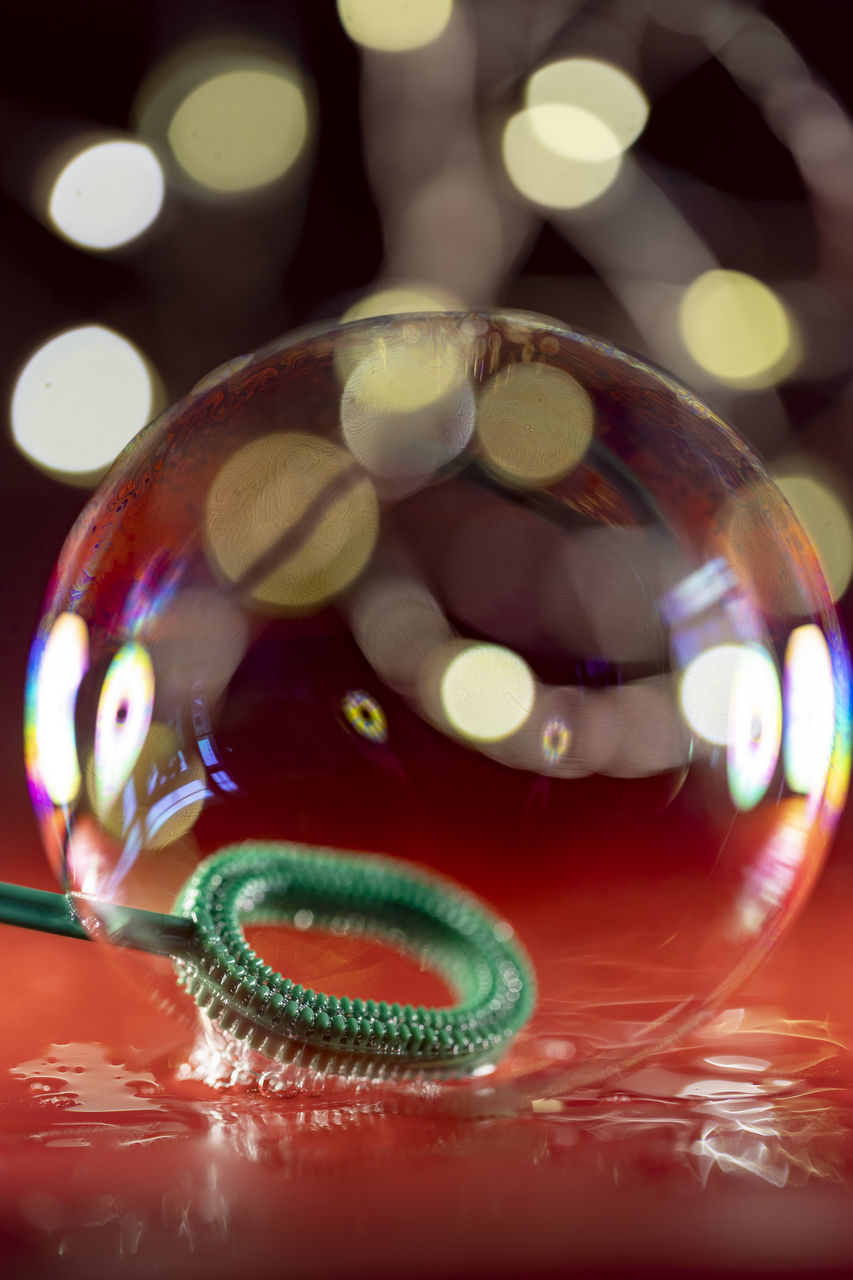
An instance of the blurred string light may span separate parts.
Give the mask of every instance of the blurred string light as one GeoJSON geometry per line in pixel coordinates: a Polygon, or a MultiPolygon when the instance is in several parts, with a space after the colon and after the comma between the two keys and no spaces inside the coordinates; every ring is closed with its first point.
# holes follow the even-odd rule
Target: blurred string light
{"type": "MultiPolygon", "coordinates": [[[[613,184],[621,168],[621,153],[617,152],[606,159],[596,160],[578,159],[555,150],[545,139],[553,135],[555,128],[554,113],[569,109],[538,106],[524,109],[511,117],[504,130],[502,145],[504,165],[512,183],[525,198],[537,204],[553,209],[574,209],[588,204],[602,196],[613,184]]],[[[575,146],[579,151],[582,145],[579,141],[575,146]]],[[[593,140],[590,150],[596,145],[593,140]]]]}
{"type": "Polygon", "coordinates": [[[557,153],[581,160],[606,160],[626,150],[641,134],[648,118],[649,104],[639,85],[621,69],[598,59],[584,58],[569,58],[543,66],[528,79],[525,94],[528,108],[548,108],[548,113],[533,114],[533,124],[542,141],[557,153]]]}
{"type": "MultiPolygon", "coordinates": [[[[532,215],[529,209],[508,194],[507,184],[495,168],[489,144],[483,133],[479,88],[482,82],[482,57],[489,58],[497,30],[474,5],[457,8],[440,37],[410,57],[374,55],[367,51],[361,66],[361,114],[366,175],[373,189],[386,245],[381,282],[414,282],[452,295],[466,307],[493,304],[510,265],[523,244],[532,215]]],[[[519,75],[526,55],[523,41],[512,46],[502,74],[519,75]]]]}
{"type": "Polygon", "coordinates": [[[179,172],[191,180],[194,190],[227,197],[254,193],[284,178],[303,155],[311,133],[312,115],[308,82],[285,50],[254,39],[224,38],[204,40],[175,50],[150,73],[138,94],[134,112],[140,134],[168,150],[179,172]]]}
{"type": "Polygon", "coordinates": [[[43,344],[26,362],[14,386],[11,408],[12,431],[16,446],[40,468],[68,482],[88,485],[96,481],[130,440],[162,406],[162,387],[149,361],[132,342],[115,331],[102,325],[87,325],[67,330],[43,344]]]}
{"type": "Polygon", "coordinates": [[[225,193],[239,193],[265,186],[286,174],[299,155],[307,137],[308,119],[306,102],[299,85],[281,71],[247,68],[227,71],[210,77],[187,95],[179,105],[168,127],[168,140],[176,160],[189,176],[209,190],[225,193]]]}
{"type": "Polygon", "coordinates": [[[710,270],[697,277],[684,292],[679,309],[679,327],[685,347],[697,364],[720,381],[729,385],[756,388],[773,385],[794,368],[797,356],[796,329],[782,301],[766,284],[742,272],[726,270],[710,270]]]}
{"type": "Polygon", "coordinates": [[[549,209],[576,209],[593,202],[612,186],[620,171],[623,154],[642,132],[648,116],[648,103],[641,89],[628,74],[612,64],[593,58],[569,58],[541,67],[529,77],[525,90],[526,107],[510,118],[503,133],[502,146],[504,164],[511,181],[524,197],[549,209]]]}
{"type": "Polygon", "coordinates": [[[589,394],[571,375],[555,367],[518,363],[493,375],[479,399],[477,422],[479,442],[489,465],[503,477],[521,486],[550,484],[567,474],[583,459],[592,437],[594,421],[594,407],[589,394]]]}
{"type": "Polygon", "coordinates": [[[846,503],[822,474],[820,469],[806,459],[797,457],[779,460],[774,469],[774,478],[812,542],[821,565],[832,599],[837,602],[845,593],[853,575],[853,523],[846,503]]]}
{"type": "Polygon", "coordinates": [[[462,736],[477,742],[497,742],[517,732],[530,716],[535,696],[535,683],[531,671],[522,658],[511,650],[496,644],[460,642],[459,650],[446,665],[441,678],[440,689],[443,710],[451,726],[462,736]]]}
{"type": "Polygon", "coordinates": [[[232,582],[255,607],[267,612],[300,612],[339,593],[358,577],[373,552],[378,532],[378,505],[372,484],[344,449],[312,433],[274,433],[246,444],[230,456],[210,486],[206,509],[206,534],[212,565],[216,572],[232,582]]]}
{"type": "MultiPolygon", "coordinates": [[[[639,8],[636,49],[641,45],[650,83],[665,84],[687,74],[709,56],[718,60],[760,111],[769,129],[788,147],[808,187],[823,259],[836,271],[834,277],[818,271],[803,308],[803,293],[786,283],[783,298],[757,275],[721,271],[714,252],[737,250],[746,235],[731,243],[739,227],[760,235],[760,214],[739,198],[701,185],[687,173],[650,164],[642,155],[622,155],[619,174],[597,168],[612,151],[614,138],[625,148],[640,135],[649,106],[644,90],[607,58],[614,48],[630,59],[625,30],[607,17],[593,30],[576,21],[586,49],[601,49],[601,57],[551,59],[532,53],[541,65],[521,79],[525,107],[506,124],[502,140],[504,165],[514,186],[535,209],[536,205],[588,261],[637,329],[624,340],[641,343],[654,357],[689,381],[710,384],[725,410],[729,392],[760,392],[752,401],[739,400],[739,424],[767,451],[776,450],[791,428],[784,403],[772,389],[796,372],[799,378],[817,379],[826,373],[821,336],[809,350],[814,324],[825,312],[837,316],[834,333],[853,323],[849,301],[838,292],[839,270],[853,269],[849,230],[853,207],[853,127],[843,106],[814,76],[785,33],[751,6],[735,6],[713,0],[694,5],[676,0],[648,0],[639,8]],[[696,230],[695,209],[717,206],[721,237],[696,230]],[[669,47],[663,28],[676,30],[684,37],[669,47]],[[608,71],[614,77],[606,92],[603,83],[608,71]]],[[[567,8],[542,39],[567,46],[576,18],[567,8]]],[[[782,241],[785,223],[775,222],[770,231],[782,241]]],[[[485,44],[490,36],[480,23],[477,38],[485,44]]]]}
{"type": "Polygon", "coordinates": [[[833,94],[829,87],[820,83],[782,29],[768,17],[751,9],[740,12],[733,9],[728,22],[735,27],[716,55],[745,94],[756,104],[774,133],[788,149],[810,193],[825,266],[849,279],[853,273],[849,228],[853,210],[853,125],[843,104],[833,94]]]}
{"type": "Polygon", "coordinates": [[[342,26],[353,41],[369,49],[389,53],[401,53],[428,45],[441,36],[449,23],[453,10],[453,0],[337,0],[337,10],[342,26]]]}
{"type": "MultiPolygon", "coordinates": [[[[111,250],[135,240],[155,222],[162,208],[165,188],[162,168],[153,150],[144,142],[122,137],[103,140],[77,142],[70,158],[64,157],[59,172],[52,181],[45,202],[47,215],[53,228],[70,241],[85,248],[104,251],[111,250]]],[[[54,160],[50,167],[57,168],[54,160]]]]}
{"type": "Polygon", "coordinates": [[[414,324],[389,334],[382,326],[364,342],[358,334],[353,348],[342,351],[336,365],[344,386],[340,408],[342,435],[355,459],[388,491],[389,483],[395,492],[412,489],[458,455],[468,442],[474,429],[475,406],[463,347],[449,326],[441,335],[427,342],[414,324]]]}

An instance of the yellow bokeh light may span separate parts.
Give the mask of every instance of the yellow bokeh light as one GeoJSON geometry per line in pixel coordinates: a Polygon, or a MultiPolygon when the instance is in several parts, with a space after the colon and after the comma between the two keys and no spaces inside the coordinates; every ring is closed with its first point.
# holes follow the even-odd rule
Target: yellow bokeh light
{"type": "Polygon", "coordinates": [[[448,292],[426,285],[413,284],[394,286],[368,293],[347,308],[341,317],[341,322],[345,323],[384,315],[464,310],[461,300],[448,292]]]}
{"type": "Polygon", "coordinates": [[[347,380],[344,394],[349,401],[362,407],[365,412],[412,413],[439,402],[467,382],[467,360],[462,342],[453,341],[449,331],[441,334],[426,333],[413,324],[410,334],[404,329],[400,334],[377,335],[361,358],[355,363],[347,380]]]}
{"type": "Polygon", "coordinates": [[[679,328],[684,345],[695,362],[720,381],[734,386],[759,387],[772,385],[791,372],[797,357],[795,333],[791,319],[783,303],[769,287],[753,277],[741,272],[715,269],[700,275],[685,291],[679,310],[679,328]]]}
{"type": "Polygon", "coordinates": [[[450,19],[453,9],[453,0],[337,0],[337,9],[342,26],[353,41],[368,48],[384,52],[403,52],[428,45],[442,34],[450,19]]]}
{"type": "Polygon", "coordinates": [[[457,456],[471,437],[474,427],[474,396],[466,374],[467,364],[461,345],[448,341],[435,341],[413,329],[412,339],[380,337],[354,366],[347,379],[341,399],[341,425],[343,436],[354,456],[371,473],[404,483],[421,480],[457,456]]]}
{"type": "Polygon", "coordinates": [[[179,165],[193,180],[211,191],[231,194],[256,190],[282,177],[300,156],[308,135],[309,116],[305,95],[294,74],[284,67],[235,67],[210,76],[186,95],[173,114],[167,130],[168,142],[179,165]]]}
{"type": "Polygon", "coordinates": [[[164,178],[158,159],[146,143],[126,139],[111,139],[84,146],[63,167],[53,183],[47,202],[48,216],[55,229],[69,240],[86,248],[108,250],[124,245],[141,235],[156,219],[161,209],[164,196],[164,178]]]}
{"type": "Polygon", "coordinates": [[[560,154],[579,160],[606,160],[628,148],[644,129],[649,109],[647,99],[635,81],[622,70],[608,63],[588,58],[569,58],[546,65],[531,76],[526,89],[526,106],[539,109],[532,117],[533,127],[547,145],[560,154]]]}
{"type": "Polygon", "coordinates": [[[571,471],[584,456],[593,435],[594,408],[588,393],[571,375],[557,368],[538,364],[516,363],[500,371],[491,378],[478,402],[477,425],[478,439],[489,464],[504,477],[524,486],[550,483],[571,471]]]}
{"type": "Polygon", "coordinates": [[[334,596],[358,577],[371,556],[378,532],[378,503],[370,481],[345,450],[318,436],[295,432],[273,434],[251,442],[232,455],[218,473],[207,498],[206,525],[209,550],[216,566],[258,609],[302,611],[334,596]]]}
{"type": "Polygon", "coordinates": [[[462,736],[477,742],[497,742],[518,731],[529,717],[535,700],[535,680],[526,662],[510,649],[495,644],[473,643],[457,648],[441,677],[440,694],[443,711],[451,725],[462,736]]]}
{"type": "Polygon", "coordinates": [[[543,104],[531,109],[529,117],[533,128],[541,142],[550,150],[563,157],[585,162],[594,162],[607,160],[619,154],[623,149],[610,127],[596,115],[581,107],[565,104],[543,104]]]}
{"type": "Polygon", "coordinates": [[[803,472],[787,472],[783,470],[775,475],[776,482],[793,509],[814,547],[823,570],[832,599],[838,601],[848,589],[853,573],[853,529],[848,509],[830,486],[817,476],[803,472]]]}
{"type": "Polygon", "coordinates": [[[40,468],[72,483],[90,483],[102,473],[129,441],[150,419],[158,407],[157,393],[147,361],[131,342],[107,327],[92,325],[68,330],[44,344],[29,359],[17,378],[11,405],[13,436],[18,448],[40,468]]]}
{"type": "Polygon", "coordinates": [[[518,191],[528,200],[548,208],[569,210],[582,207],[599,198],[614,182],[620,170],[622,157],[619,151],[604,159],[582,160],[557,151],[545,140],[552,137],[554,130],[554,112],[562,110],[546,104],[527,108],[512,116],[505,127],[502,143],[503,160],[508,176],[518,191]]]}

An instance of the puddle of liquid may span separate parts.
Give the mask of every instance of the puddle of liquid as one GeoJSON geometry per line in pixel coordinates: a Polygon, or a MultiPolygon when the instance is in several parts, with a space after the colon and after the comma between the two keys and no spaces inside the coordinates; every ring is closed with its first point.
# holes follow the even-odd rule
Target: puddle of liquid
{"type": "MultiPolygon", "coordinates": [[[[731,1271],[748,1243],[772,1267],[777,1257],[792,1272],[853,1260],[848,1193],[853,1177],[853,1071],[847,1036],[823,1024],[785,1017],[747,999],[680,1045],[647,1061],[609,1089],[536,1100],[515,1114],[484,1109],[476,1120],[440,1111],[431,1096],[408,1095],[402,1107],[376,1089],[349,1098],[331,1090],[281,1090],[251,1072],[235,1080],[207,1054],[205,1071],[192,1064],[199,1047],[183,1021],[149,1004],[124,971],[110,966],[97,947],[0,930],[0,966],[22,998],[10,1003],[0,1044],[0,1235],[5,1275],[121,1275],[125,1265],[142,1273],[220,1280],[242,1271],[263,1275],[284,1267],[298,1276],[436,1275],[453,1265],[458,1274],[523,1274],[533,1256],[551,1272],[609,1266],[612,1273],[665,1257],[690,1275],[698,1234],[706,1243],[703,1266],[731,1271]]],[[[487,1104],[490,1079],[475,1082],[487,1104]]]]}

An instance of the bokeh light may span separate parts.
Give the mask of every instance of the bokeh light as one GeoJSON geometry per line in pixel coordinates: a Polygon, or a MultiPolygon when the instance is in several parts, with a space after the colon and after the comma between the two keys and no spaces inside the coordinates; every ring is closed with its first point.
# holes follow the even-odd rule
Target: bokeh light
{"type": "Polygon", "coordinates": [[[151,226],[160,213],[164,197],[164,179],[161,166],[153,150],[144,142],[127,139],[108,139],[85,145],[65,164],[53,183],[47,203],[48,216],[55,229],[72,242],[89,249],[110,250],[133,241],[151,226]]]}
{"type": "Polygon", "coordinates": [[[300,433],[266,435],[235,452],[222,467],[208,493],[206,527],[212,563],[219,573],[234,583],[255,607],[271,611],[299,611],[336,595],[358,576],[372,552],[378,529],[378,507],[373,487],[345,450],[318,436],[300,433]]]}
{"type": "Polygon", "coordinates": [[[133,436],[154,416],[161,394],[149,363],[133,343],[112,329],[99,325],[89,325],[67,330],[42,345],[25,364],[17,378],[11,404],[13,438],[19,449],[39,467],[69,482],[87,484],[100,476],[133,436]]]}
{"type": "Polygon", "coordinates": [[[352,364],[341,399],[341,424],[343,436],[355,458],[373,475],[404,483],[420,482],[460,453],[473,433],[475,413],[474,396],[467,379],[465,362],[460,347],[449,341],[436,348],[427,361],[422,343],[407,341],[405,336],[370,344],[366,353],[358,360],[355,350],[346,352],[338,366],[343,373],[352,364]]]}
{"type": "Polygon", "coordinates": [[[833,600],[838,601],[848,589],[853,573],[853,527],[850,513],[845,503],[823,476],[808,468],[803,459],[786,459],[777,463],[774,472],[776,482],[808,534],[818,556],[833,600]]]}
{"type": "Polygon", "coordinates": [[[442,676],[440,686],[442,707],[451,726],[462,736],[477,742],[496,742],[508,737],[522,727],[532,710],[536,685],[527,663],[517,654],[505,647],[489,643],[467,644],[459,642],[448,660],[442,676]]]}
{"type": "MultiPolygon", "coordinates": [[[[622,157],[618,149],[605,159],[578,159],[557,150],[550,144],[555,132],[555,119],[559,129],[560,113],[571,112],[571,123],[576,125],[581,116],[569,108],[557,106],[539,105],[523,109],[511,117],[504,130],[502,142],[503,161],[508,175],[515,188],[529,201],[553,209],[575,209],[589,204],[604,194],[614,182],[620,170],[622,157]]],[[[588,119],[595,122],[593,142],[575,144],[577,149],[585,148],[588,154],[595,150],[595,137],[606,136],[598,119],[590,115],[588,119]]]]}
{"type": "Polygon", "coordinates": [[[232,194],[256,190],[282,177],[299,157],[308,136],[308,108],[302,87],[289,69],[272,66],[238,66],[212,75],[190,91],[176,109],[168,127],[168,140],[177,163],[192,179],[210,191],[232,194]]]}
{"type": "Polygon", "coordinates": [[[680,686],[680,703],[685,719],[694,733],[713,745],[724,746],[729,742],[730,711],[738,670],[745,660],[744,645],[724,643],[703,650],[692,659],[683,673],[680,686]]]}
{"type": "Polygon", "coordinates": [[[641,133],[648,117],[649,107],[644,94],[634,80],[618,67],[596,59],[586,58],[568,58],[546,65],[532,75],[527,85],[526,105],[534,110],[529,118],[533,128],[544,144],[560,155],[577,160],[606,161],[627,149],[641,133]]]}
{"type": "Polygon", "coordinates": [[[371,49],[383,52],[404,52],[430,44],[445,30],[453,12],[453,0],[337,0],[337,8],[340,20],[346,32],[354,42],[371,49]]]}
{"type": "Polygon", "coordinates": [[[558,369],[524,363],[511,366],[493,377],[479,400],[477,426],[479,440],[489,464],[501,475],[520,485],[549,484],[567,473],[583,458],[593,435],[594,409],[588,393],[570,374],[558,369]]]}
{"type": "Polygon", "coordinates": [[[679,327],[683,342],[693,360],[708,374],[728,385],[757,388],[772,385],[791,372],[797,360],[797,343],[793,322],[780,298],[764,283],[744,272],[715,269],[704,273],[693,281],[683,295],[679,310],[679,327]]]}

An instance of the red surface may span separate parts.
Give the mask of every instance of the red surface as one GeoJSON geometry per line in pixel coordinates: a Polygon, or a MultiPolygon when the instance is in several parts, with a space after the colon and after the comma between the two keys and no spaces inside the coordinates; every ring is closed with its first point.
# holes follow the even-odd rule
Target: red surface
{"type": "MultiPolygon", "coordinates": [[[[456,1120],[434,1105],[412,1103],[402,1114],[375,1092],[349,1101],[337,1095],[272,1096],[243,1088],[217,1089],[177,1076],[193,1037],[179,1017],[157,1009],[98,946],[0,928],[0,966],[4,975],[3,1034],[0,1050],[0,1254],[3,1276],[303,1276],[832,1274],[853,1270],[853,1228],[849,1184],[853,1171],[853,1012],[851,1002],[853,875],[844,837],[817,891],[794,930],[712,1027],[643,1066],[605,1093],[555,1101],[522,1112],[456,1120]]],[[[50,884],[24,834],[18,879],[50,884]]]]}

